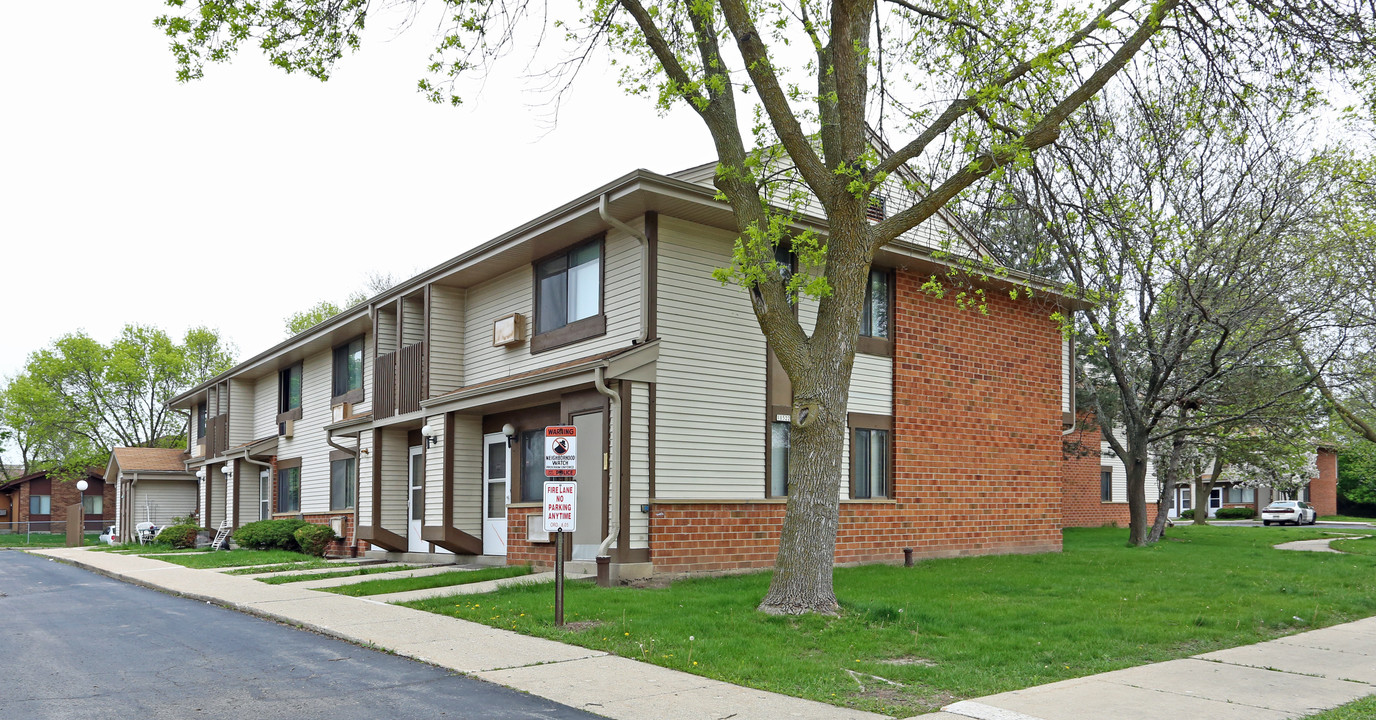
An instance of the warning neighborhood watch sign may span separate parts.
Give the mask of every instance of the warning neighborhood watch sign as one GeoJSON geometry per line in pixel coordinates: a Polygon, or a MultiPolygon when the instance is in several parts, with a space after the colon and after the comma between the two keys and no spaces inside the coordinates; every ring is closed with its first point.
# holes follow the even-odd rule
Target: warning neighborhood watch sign
{"type": "Polygon", "coordinates": [[[545,430],[545,476],[550,477],[576,477],[576,430],[574,426],[547,426],[545,430]]]}

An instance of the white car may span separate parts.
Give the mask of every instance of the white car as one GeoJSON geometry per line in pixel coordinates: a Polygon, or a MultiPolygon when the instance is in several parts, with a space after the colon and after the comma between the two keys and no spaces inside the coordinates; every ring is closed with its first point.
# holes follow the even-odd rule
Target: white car
{"type": "Polygon", "coordinates": [[[112,544],[112,538],[116,533],[116,526],[109,526],[104,528],[98,539],[101,544],[112,544]]]}
{"type": "Polygon", "coordinates": [[[1263,509],[1261,514],[1263,525],[1270,526],[1273,522],[1278,524],[1290,523],[1295,525],[1314,524],[1317,520],[1317,513],[1313,506],[1301,501],[1277,501],[1271,503],[1263,509]]]}

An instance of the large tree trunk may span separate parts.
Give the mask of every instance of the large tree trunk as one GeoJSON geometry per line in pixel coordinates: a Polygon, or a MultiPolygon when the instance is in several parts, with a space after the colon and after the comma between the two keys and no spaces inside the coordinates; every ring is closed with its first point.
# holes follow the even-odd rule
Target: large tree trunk
{"type": "Polygon", "coordinates": [[[1130,534],[1129,543],[1134,546],[1144,546],[1152,543],[1147,517],[1145,484],[1147,471],[1146,439],[1143,433],[1132,433],[1127,437],[1125,446],[1129,457],[1125,459],[1129,510],[1130,534]]]}
{"type": "Polygon", "coordinates": [[[839,608],[834,592],[832,571],[839,520],[839,502],[842,448],[846,437],[846,388],[849,383],[848,376],[844,385],[830,378],[814,387],[794,387],[795,406],[790,442],[787,509],[782,525],[779,549],[769,590],[758,609],[769,614],[836,613],[839,608]],[[808,408],[804,417],[802,407],[808,408]]]}

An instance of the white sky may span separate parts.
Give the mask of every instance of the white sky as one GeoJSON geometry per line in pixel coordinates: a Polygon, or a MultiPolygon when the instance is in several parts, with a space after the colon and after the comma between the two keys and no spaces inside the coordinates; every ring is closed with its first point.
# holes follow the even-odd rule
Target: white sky
{"type": "Polygon", "coordinates": [[[18,373],[29,353],[78,328],[107,343],[127,322],[157,325],[177,338],[191,325],[216,327],[248,357],[284,339],[283,318],[324,298],[339,302],[374,270],[407,278],[637,167],[668,173],[713,158],[709,136],[697,117],[684,109],[661,119],[647,100],[623,96],[602,62],[584,73],[554,130],[547,132],[545,98],[518,77],[524,64],[514,56],[460,109],[429,104],[415,90],[431,46],[431,27],[418,26],[397,38],[394,19],[374,15],[361,52],[345,58],[327,84],[271,68],[254,47],[190,85],[179,85],[166,40],[151,23],[163,8],[158,0],[70,0],[58,3],[11,3],[0,26],[0,277],[4,307],[0,336],[0,378],[18,373]]]}

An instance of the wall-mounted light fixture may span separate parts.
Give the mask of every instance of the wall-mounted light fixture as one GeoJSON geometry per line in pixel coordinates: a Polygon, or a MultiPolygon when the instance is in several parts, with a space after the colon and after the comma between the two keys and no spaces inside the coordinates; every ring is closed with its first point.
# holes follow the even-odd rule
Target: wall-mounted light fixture
{"type": "Polygon", "coordinates": [[[505,423],[502,428],[502,434],[506,437],[508,448],[510,448],[514,442],[516,432],[516,428],[511,423],[505,423]]]}
{"type": "Polygon", "coordinates": [[[420,430],[422,436],[426,438],[426,447],[433,447],[438,441],[439,432],[430,425],[426,423],[420,430]]]}
{"type": "Polygon", "coordinates": [[[207,475],[204,467],[201,467],[196,471],[195,476],[199,480],[205,481],[207,475]]]}
{"type": "Polygon", "coordinates": [[[231,476],[233,474],[233,470],[232,463],[225,463],[221,468],[221,472],[227,477],[231,476]]]}

